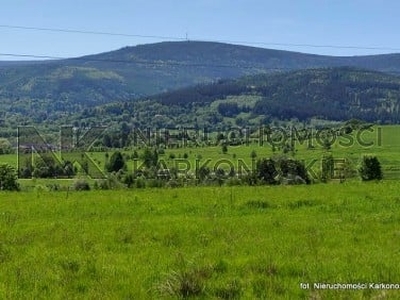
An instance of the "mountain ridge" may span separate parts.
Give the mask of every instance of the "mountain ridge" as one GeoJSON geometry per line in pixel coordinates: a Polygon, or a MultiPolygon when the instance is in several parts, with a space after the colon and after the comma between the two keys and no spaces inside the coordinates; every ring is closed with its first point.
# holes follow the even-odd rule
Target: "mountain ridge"
{"type": "Polygon", "coordinates": [[[225,127],[235,126],[244,127],[248,126],[252,127],[277,121],[288,121],[296,119],[301,122],[309,122],[313,119],[317,119],[329,121],[345,121],[351,119],[359,119],[368,122],[384,124],[400,123],[400,76],[351,67],[337,67],[300,70],[278,73],[253,75],[231,80],[223,80],[213,83],[189,87],[144,98],[137,101],[119,102],[91,109],[80,115],[75,119],[86,122],[98,114],[103,114],[96,120],[111,121],[111,123],[101,123],[108,126],[125,123],[127,127],[152,128],[173,128],[177,126],[192,128],[211,128],[219,130],[225,127]]]}
{"type": "Polygon", "coordinates": [[[30,113],[26,103],[36,103],[42,111],[45,106],[47,115],[56,112],[74,113],[92,107],[117,101],[130,101],[140,98],[199,84],[215,82],[222,79],[232,79],[256,74],[305,69],[347,66],[374,70],[384,72],[400,74],[400,54],[388,54],[363,56],[337,57],[303,53],[213,42],[186,41],[184,42],[166,42],[126,47],[114,51],[64,60],[48,61],[17,63],[0,64],[0,101],[2,110],[23,114],[30,113]]]}
{"type": "Polygon", "coordinates": [[[294,51],[262,48],[252,46],[229,44],[218,42],[197,41],[167,42],[140,45],[134,46],[127,46],[116,50],[93,55],[84,56],[79,58],[72,58],[71,60],[90,60],[101,62],[105,58],[115,62],[140,63],[147,64],[145,63],[155,64],[165,61],[174,63],[179,62],[181,66],[189,63],[191,66],[226,67],[250,69],[257,66],[265,71],[272,70],[288,70],[308,68],[350,66],[375,70],[385,72],[391,72],[400,73],[400,53],[379,54],[371,55],[338,56],[314,54],[294,51]],[[123,57],[126,61],[120,59],[123,57]]]}

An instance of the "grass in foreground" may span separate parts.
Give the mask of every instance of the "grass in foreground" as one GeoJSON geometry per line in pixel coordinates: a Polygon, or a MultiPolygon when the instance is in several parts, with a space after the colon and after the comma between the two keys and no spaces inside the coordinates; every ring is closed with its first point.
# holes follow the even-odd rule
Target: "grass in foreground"
{"type": "Polygon", "coordinates": [[[16,193],[0,193],[0,299],[143,299],[196,297],[202,299],[255,299],[338,299],[382,297],[398,297],[399,292],[367,289],[355,291],[300,290],[300,283],[328,282],[335,283],[396,283],[400,282],[399,264],[400,232],[398,227],[400,211],[399,183],[393,181],[377,183],[353,183],[301,186],[259,187],[160,189],[125,191],[57,192],[36,191],[16,193]]]}

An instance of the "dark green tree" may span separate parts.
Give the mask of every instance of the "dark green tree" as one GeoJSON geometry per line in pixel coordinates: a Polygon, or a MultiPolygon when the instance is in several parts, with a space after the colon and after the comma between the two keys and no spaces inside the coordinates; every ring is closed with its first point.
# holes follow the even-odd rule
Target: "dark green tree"
{"type": "Polygon", "coordinates": [[[331,141],[327,140],[329,139],[324,139],[322,142],[323,149],[327,151],[331,150],[331,145],[332,147],[331,141]]]}
{"type": "Polygon", "coordinates": [[[225,137],[223,133],[218,133],[217,137],[216,138],[216,143],[217,145],[222,141],[226,138],[225,137]]]}
{"type": "Polygon", "coordinates": [[[225,154],[228,152],[228,148],[225,142],[222,146],[222,153],[225,154]]]}
{"type": "Polygon", "coordinates": [[[376,156],[364,156],[362,160],[361,165],[359,169],[359,174],[362,180],[363,181],[378,180],[382,180],[383,176],[381,168],[381,164],[376,156]]]}
{"type": "Polygon", "coordinates": [[[301,182],[308,184],[312,183],[311,182],[310,178],[309,178],[307,170],[303,162],[299,161],[300,160],[290,159],[285,158],[280,161],[280,169],[283,177],[289,178],[298,176],[301,182]]]}
{"type": "Polygon", "coordinates": [[[144,151],[144,152],[142,157],[144,166],[149,169],[153,167],[157,167],[158,161],[158,153],[156,149],[153,150],[153,152],[150,148],[146,148],[144,151]]]}
{"type": "Polygon", "coordinates": [[[16,169],[14,167],[7,164],[1,164],[0,167],[0,190],[18,191],[20,189],[18,181],[16,169]]]}
{"type": "Polygon", "coordinates": [[[268,184],[275,184],[277,183],[275,179],[275,178],[278,174],[273,160],[271,159],[267,159],[263,158],[265,159],[259,160],[257,162],[256,170],[257,178],[264,182],[268,184]]]}
{"type": "Polygon", "coordinates": [[[123,177],[123,183],[129,188],[131,188],[133,185],[135,181],[134,175],[131,173],[127,174],[123,177]]]}
{"type": "Polygon", "coordinates": [[[253,160],[255,160],[257,158],[257,154],[255,150],[252,150],[250,156],[252,159],[253,160]]]}
{"type": "Polygon", "coordinates": [[[110,159],[106,166],[106,170],[111,173],[112,172],[118,172],[119,170],[123,170],[125,167],[125,161],[121,152],[117,151],[115,152],[114,152],[110,158],[110,159]]]}

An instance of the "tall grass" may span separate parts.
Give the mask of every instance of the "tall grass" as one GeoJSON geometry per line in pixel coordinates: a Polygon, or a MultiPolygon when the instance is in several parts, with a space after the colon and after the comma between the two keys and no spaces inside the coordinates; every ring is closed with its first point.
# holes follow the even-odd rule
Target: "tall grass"
{"type": "Polygon", "coordinates": [[[347,299],[380,297],[385,293],[386,297],[398,298],[398,291],[367,290],[302,290],[299,283],[328,282],[337,283],[377,282],[393,283],[400,282],[398,249],[400,245],[400,211],[399,184],[394,181],[364,184],[359,182],[305,186],[197,188],[75,192],[67,191],[50,192],[46,190],[16,193],[0,193],[0,299],[146,299],[167,298],[234,299],[238,298],[251,299],[347,299]]]}

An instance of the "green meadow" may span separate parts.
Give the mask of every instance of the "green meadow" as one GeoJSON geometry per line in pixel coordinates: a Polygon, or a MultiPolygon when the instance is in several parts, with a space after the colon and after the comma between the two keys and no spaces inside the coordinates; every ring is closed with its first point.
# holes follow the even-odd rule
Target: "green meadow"
{"type": "MultiPolygon", "coordinates": [[[[398,299],[400,291],[395,289],[375,288],[369,284],[400,284],[400,203],[398,174],[400,141],[399,126],[383,126],[362,134],[362,143],[374,143],[369,146],[361,145],[354,134],[353,144],[337,141],[328,151],[317,144],[311,148],[305,143],[299,143],[291,155],[306,162],[330,154],[337,158],[346,158],[354,161],[354,168],[363,154],[375,154],[382,163],[384,180],[377,182],[362,182],[355,177],[346,181],[293,186],[197,186],[178,188],[160,188],[77,191],[65,188],[73,185],[74,180],[44,179],[20,180],[22,192],[0,192],[0,299],[180,299],[184,298],[205,299],[398,299]],[[319,289],[313,284],[353,284],[364,287],[356,289],[319,289]],[[47,183],[56,183],[63,187],[60,191],[48,191],[47,183]]],[[[194,166],[196,159],[210,159],[212,165],[222,159],[234,162],[240,159],[251,165],[251,151],[255,151],[258,158],[280,155],[269,146],[254,142],[246,146],[229,146],[227,153],[222,153],[221,146],[194,148],[167,149],[159,158],[173,165],[187,154],[187,161],[194,166]]],[[[105,153],[88,153],[100,166],[104,163],[105,153]]],[[[16,155],[0,155],[0,161],[16,165],[16,155]]],[[[128,169],[133,170],[132,161],[128,161],[128,169]]]]}
{"type": "Polygon", "coordinates": [[[115,191],[59,192],[37,191],[0,194],[0,299],[170,299],[192,297],[200,299],[343,299],[397,298],[399,291],[367,289],[357,290],[320,290],[313,288],[313,283],[400,283],[399,265],[400,233],[399,229],[400,211],[399,183],[395,181],[365,183],[321,184],[307,186],[211,187],[197,187],[177,189],[152,189],[115,191]],[[310,289],[300,289],[300,283],[310,283],[310,289]]]}
{"type": "MultiPolygon", "coordinates": [[[[284,154],[281,148],[275,146],[275,151],[265,135],[261,143],[258,138],[250,137],[247,145],[227,146],[227,152],[223,154],[221,146],[194,147],[168,148],[157,156],[164,167],[170,168],[174,167],[182,173],[195,173],[196,167],[206,166],[212,169],[221,168],[228,172],[232,166],[237,172],[240,168],[244,172],[253,168],[256,159],[268,157],[277,157],[285,155],[301,160],[313,171],[313,175],[317,175],[321,167],[321,161],[324,156],[331,155],[338,160],[347,160],[350,169],[356,170],[363,155],[376,155],[381,163],[385,179],[400,179],[400,127],[395,125],[375,126],[369,129],[355,131],[350,135],[333,137],[331,149],[324,149],[321,141],[316,138],[309,140],[302,140],[299,132],[300,140],[295,139],[294,150],[284,154]],[[252,152],[256,154],[255,158],[251,158],[252,152]]],[[[87,154],[101,170],[104,170],[107,158],[105,152],[87,152],[87,154]]],[[[17,166],[17,154],[0,155],[0,162],[17,166]]],[[[142,167],[142,162],[140,158],[136,161],[130,159],[126,160],[129,173],[142,167]]],[[[35,182],[29,181],[21,181],[22,187],[26,186],[31,187],[38,183],[47,182],[39,179],[35,182]]],[[[133,150],[122,152],[129,156],[133,155],[133,150]]],[[[59,180],[60,185],[65,185],[68,181],[59,180]]],[[[143,153],[143,149],[137,149],[139,156],[143,153]]],[[[109,150],[107,155],[111,156],[114,150],[109,150]]],[[[286,136],[288,143],[290,138],[286,136]]]]}

